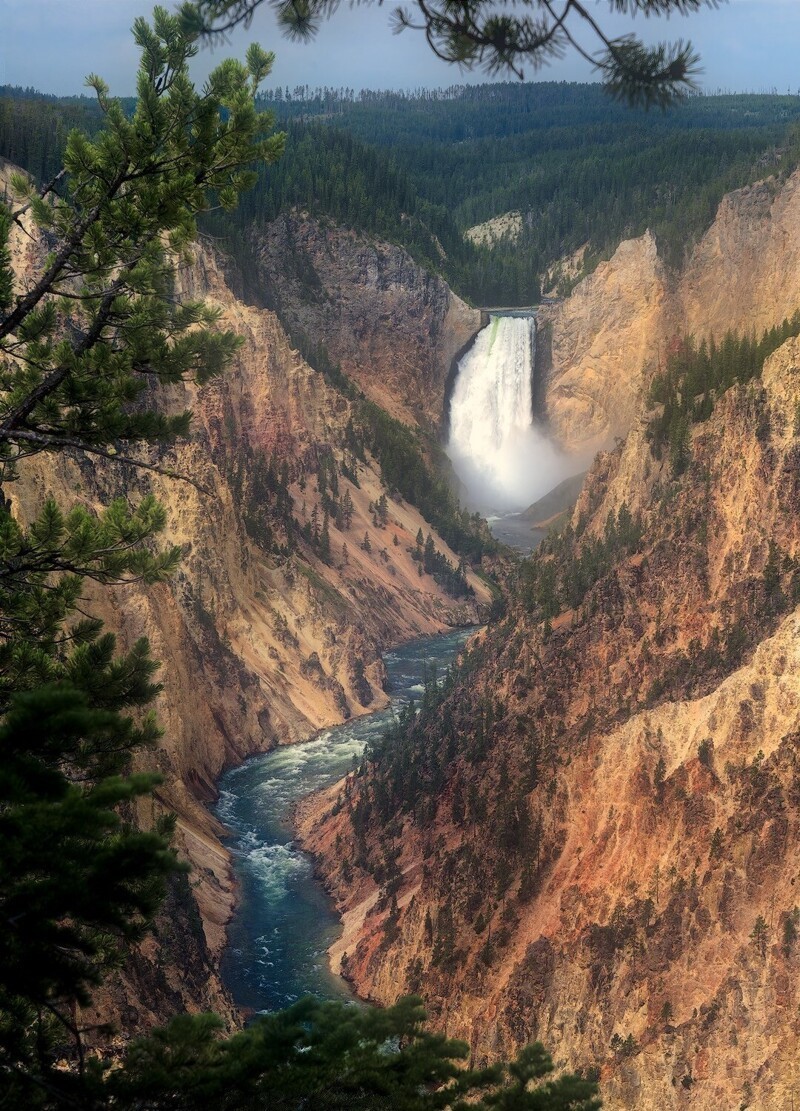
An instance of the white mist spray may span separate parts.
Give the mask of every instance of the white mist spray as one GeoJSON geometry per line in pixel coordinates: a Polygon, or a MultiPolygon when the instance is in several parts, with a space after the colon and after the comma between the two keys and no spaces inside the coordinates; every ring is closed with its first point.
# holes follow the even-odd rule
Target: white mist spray
{"type": "Polygon", "coordinates": [[[533,371],[535,320],[531,317],[494,316],[461,361],[451,400],[448,453],[475,506],[485,511],[499,513],[522,509],[536,501],[566,477],[571,469],[564,458],[533,422],[533,371]]]}

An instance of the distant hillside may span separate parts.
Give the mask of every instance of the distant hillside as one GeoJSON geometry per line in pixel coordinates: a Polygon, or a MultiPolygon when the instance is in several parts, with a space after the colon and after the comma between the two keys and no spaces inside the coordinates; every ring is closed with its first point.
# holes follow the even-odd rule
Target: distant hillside
{"type": "MultiPolygon", "coordinates": [[[[477,304],[530,305],[540,298],[542,276],[560,260],[588,242],[582,274],[588,273],[623,240],[652,229],[666,263],[680,268],[690,247],[711,224],[721,197],[730,190],[798,165],[800,97],[763,95],[696,97],[664,115],[629,109],[611,102],[598,86],[548,83],[486,85],[407,93],[299,88],[270,90],[262,99],[289,133],[285,157],[264,173],[235,218],[214,227],[237,242],[252,222],[265,223],[294,207],[405,247],[419,263],[442,274],[459,294],[477,304]],[[478,245],[464,240],[467,228],[509,211],[522,213],[522,227],[516,239],[478,245]]],[[[57,171],[66,135],[73,125],[96,131],[101,115],[88,97],[53,98],[28,89],[0,87],[0,153],[45,181],[57,171]]]]}
{"type": "Polygon", "coordinates": [[[652,230],[668,263],[682,265],[687,247],[710,225],[721,197],[730,190],[798,163],[793,125],[800,116],[800,97],[750,94],[692,98],[667,114],[633,110],[610,101],[598,85],[539,82],[454,87],[440,92],[381,93],[346,90],[275,89],[264,98],[282,119],[315,119],[390,151],[424,200],[449,212],[460,231],[513,209],[528,217],[518,241],[476,251],[455,278],[458,291],[482,303],[529,304],[537,276],[555,261],[590,241],[589,268],[622,240],[652,230]]]}

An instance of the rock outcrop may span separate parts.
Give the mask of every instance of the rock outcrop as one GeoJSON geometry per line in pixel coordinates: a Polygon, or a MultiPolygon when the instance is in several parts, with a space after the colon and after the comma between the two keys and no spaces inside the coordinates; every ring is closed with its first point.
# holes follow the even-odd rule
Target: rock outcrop
{"type": "Polygon", "coordinates": [[[287,213],[252,234],[260,286],[269,303],[277,308],[293,333],[304,333],[315,343],[324,342],[330,355],[370,398],[394,416],[410,424],[421,423],[431,431],[439,430],[443,415],[445,387],[452,360],[482,325],[481,314],[454,295],[443,279],[422,270],[401,247],[375,242],[365,235],[320,222],[301,213],[287,213]]]}
{"type": "Polygon", "coordinates": [[[520,211],[510,211],[468,228],[464,234],[465,238],[476,245],[492,247],[505,238],[514,243],[519,237],[523,227],[523,219],[520,211]]]}
{"type": "Polygon", "coordinates": [[[549,369],[545,403],[548,422],[557,440],[570,449],[591,449],[610,444],[614,436],[624,435],[637,419],[648,364],[654,367],[658,340],[665,329],[666,278],[654,237],[648,233],[638,239],[622,242],[611,260],[600,264],[592,275],[583,280],[563,303],[541,310],[541,326],[550,332],[551,365],[549,369]]]}
{"type": "Polygon", "coordinates": [[[691,253],[685,269],[678,275],[668,273],[659,259],[654,237],[648,232],[637,240],[623,242],[609,261],[602,263],[560,304],[542,308],[540,318],[551,334],[552,355],[546,397],[547,416],[558,440],[571,451],[608,446],[616,436],[624,436],[637,420],[639,402],[653,372],[664,362],[667,345],[675,336],[722,337],[726,331],[761,334],[800,308],[800,170],[784,181],[772,179],[729,193],[721,203],[713,223],[691,253]]]}

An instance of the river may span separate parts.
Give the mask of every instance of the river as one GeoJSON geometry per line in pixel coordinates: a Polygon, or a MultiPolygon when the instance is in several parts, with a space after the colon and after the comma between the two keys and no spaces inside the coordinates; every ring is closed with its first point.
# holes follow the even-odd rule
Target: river
{"type": "Polygon", "coordinates": [[[329,970],[327,951],[340,932],[339,919],[328,896],[314,878],[311,859],[295,845],[288,818],[293,804],[314,790],[330,785],[349,771],[369,740],[380,735],[397,709],[422,693],[424,673],[434,667],[442,674],[473,630],[458,630],[441,636],[419,640],[385,655],[391,703],[388,708],[324,731],[308,742],[280,748],[250,760],[222,776],[216,814],[230,830],[229,840],[238,886],[238,901],[222,963],[222,977],[238,1006],[257,1012],[277,1010],[308,993],[327,998],[353,998],[347,983],[329,970]]]}

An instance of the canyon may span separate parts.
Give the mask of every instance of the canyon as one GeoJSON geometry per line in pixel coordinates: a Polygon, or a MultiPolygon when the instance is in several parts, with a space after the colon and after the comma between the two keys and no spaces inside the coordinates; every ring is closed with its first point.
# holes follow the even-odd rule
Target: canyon
{"type": "MultiPolygon", "coordinates": [[[[175,845],[193,871],[175,879],[155,934],[136,950],[120,975],[97,993],[86,1023],[112,1021],[127,1039],[182,1011],[215,1010],[232,1026],[241,1022],[217,972],[236,893],[222,826],[209,812],[220,772],[256,753],[309,738],[321,728],[386,705],[381,651],[407,640],[478,620],[492,597],[484,581],[469,572],[470,597],[453,599],[413,559],[417,532],[432,529],[413,506],[389,495],[383,521],[373,508],[385,491],[376,459],[354,460],[344,442],[354,405],[302,359],[273,312],[235,296],[242,283],[229,259],[202,241],[178,274],[178,296],[200,297],[221,310],[220,326],[234,329],[245,340],[228,374],[200,388],[188,383],[159,390],[159,405],[167,412],[194,411],[192,436],[168,448],[150,448],[144,458],[192,481],[119,466],[97,467],[89,457],[39,456],[26,462],[6,491],[22,521],[30,520],[48,495],[69,506],[77,499],[96,510],[118,495],[135,502],[151,491],[166,508],[168,523],[162,541],[182,547],[181,569],[170,583],[107,589],[86,584],[85,606],[115,632],[122,648],[146,636],[163,667],[156,709],[164,735],[156,753],[156,766],[164,780],[141,818],[150,821],[161,813],[177,814],[175,845]],[[286,490],[300,524],[322,517],[319,469],[335,474],[350,505],[346,528],[330,521],[330,560],[301,541],[297,554],[287,551],[271,465],[286,476],[286,490]],[[345,455],[356,483],[341,473],[345,455]]],[[[402,256],[396,273],[375,296],[389,314],[395,298],[414,295],[417,288],[432,284],[441,314],[435,324],[443,346],[439,362],[427,352],[424,373],[445,381],[451,355],[481,318],[402,256]]],[[[43,249],[28,220],[11,232],[11,255],[19,289],[37,264],[43,249]]],[[[390,349],[412,367],[433,323],[425,316],[406,325],[407,348],[394,336],[390,349]]],[[[456,566],[458,558],[433,529],[436,548],[456,566]]],[[[2,166],[5,181],[14,168],[2,166]]]]}
{"type": "Polygon", "coordinates": [[[596,1070],[608,1108],[787,1106],[795,1093],[798,1028],[795,992],[798,828],[795,811],[798,711],[797,600],[800,343],[791,338],[769,358],[760,377],[722,393],[707,420],[692,427],[687,469],[677,475],[647,440],[647,391],[668,347],[689,330],[699,337],[774,326],[797,309],[798,175],[732,193],[679,276],[662,267],[652,235],[624,244],[562,303],[539,311],[551,335],[546,400],[553,433],[574,451],[601,444],[567,528],[523,569],[504,618],[476,638],[452,687],[406,731],[397,753],[386,752],[359,775],[309,801],[297,818],[303,842],[315,855],[345,923],[332,959],[364,997],[387,1004],[409,990],[424,994],[434,1025],[466,1041],[477,1064],[541,1038],[562,1065],[596,1070]],[[575,597],[550,617],[553,581],[575,597]]]}
{"type": "MultiPolygon", "coordinates": [[[[410,990],[424,993],[433,1026],[467,1041],[477,1064],[541,1038],[561,1065],[598,1070],[607,1108],[764,1107],[793,1099],[797,1042],[797,744],[800,701],[797,600],[800,341],[790,340],[771,356],[760,378],[727,391],[691,436],[689,468],[678,477],[646,437],[648,384],[676,337],[770,328],[800,307],[800,175],[730,193],[679,275],[663,266],[652,234],[624,243],[562,302],[540,309],[537,357],[549,430],[563,450],[580,455],[598,450],[566,532],[520,571],[508,570],[507,612],[475,637],[455,682],[407,733],[418,785],[394,797],[391,820],[379,821],[391,780],[372,768],[300,806],[297,824],[343,916],[344,934],[332,957],[363,997],[387,1004],[410,990]],[[587,551],[597,552],[596,575],[573,605],[544,618],[540,602],[549,574],[566,583],[587,551]]],[[[235,893],[223,828],[209,811],[221,772],[259,753],[386,704],[380,652],[407,639],[485,620],[492,595],[481,575],[468,571],[469,598],[452,599],[414,557],[419,529],[455,567],[459,558],[411,504],[387,491],[373,452],[355,460],[350,436],[355,397],[304,361],[288,333],[321,346],[370,401],[425,433],[440,427],[451,364],[484,321],[439,279],[420,270],[403,250],[293,212],[257,232],[252,245],[258,266],[247,282],[221,250],[202,240],[178,275],[179,295],[207,299],[245,340],[228,375],[201,388],[186,384],[162,392],[164,409],[196,414],[190,439],[146,456],[193,481],[120,468],[97,468],[84,458],[31,460],[5,492],[24,521],[49,494],[98,506],[153,491],[169,512],[165,539],[183,547],[181,570],[168,585],[87,591],[87,602],[127,647],[145,635],[165,668],[157,710],[164,732],[155,757],[164,782],[142,818],[177,813],[176,843],[193,872],[174,884],[156,932],[96,1000],[86,1020],[114,1020],[129,1038],[180,1010],[215,1009],[232,1028],[240,1021],[218,974],[235,893]],[[353,506],[345,528],[329,521],[330,550],[287,536],[286,498],[301,524],[322,526],[332,475],[353,506]]],[[[19,282],[24,282],[42,247],[18,228],[10,245],[19,282]]]]}

